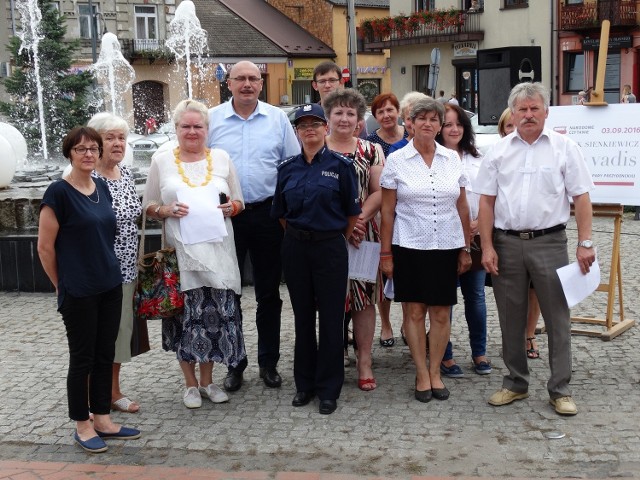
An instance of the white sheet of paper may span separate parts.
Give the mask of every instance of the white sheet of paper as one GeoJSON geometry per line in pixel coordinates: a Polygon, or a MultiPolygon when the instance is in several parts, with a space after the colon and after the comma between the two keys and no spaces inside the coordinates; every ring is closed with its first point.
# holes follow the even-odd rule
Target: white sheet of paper
{"type": "Polygon", "coordinates": [[[380,243],[374,242],[364,241],[359,244],[359,249],[348,243],[349,265],[349,279],[361,280],[369,282],[375,282],[377,276],[380,253],[380,243]]]}
{"type": "Polygon", "coordinates": [[[386,280],[384,287],[383,293],[385,297],[391,300],[395,299],[394,298],[394,288],[393,279],[391,278],[386,280]]]}
{"type": "Polygon", "coordinates": [[[597,289],[601,280],[600,268],[597,259],[591,266],[590,270],[586,275],[582,273],[577,262],[572,263],[557,270],[568,305],[571,308],[586,298],[597,289]]]}
{"type": "Polygon", "coordinates": [[[189,205],[189,213],[184,217],[180,218],[180,231],[182,238],[184,244],[193,244],[203,242],[221,242],[224,237],[228,235],[222,210],[218,208],[219,202],[219,190],[212,185],[207,185],[202,187],[186,187],[176,191],[178,202],[189,205]]]}

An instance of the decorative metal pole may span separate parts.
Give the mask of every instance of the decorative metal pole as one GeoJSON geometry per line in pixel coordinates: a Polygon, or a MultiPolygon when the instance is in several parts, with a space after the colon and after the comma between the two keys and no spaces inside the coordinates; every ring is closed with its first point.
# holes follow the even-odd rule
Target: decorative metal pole
{"type": "Polygon", "coordinates": [[[350,78],[353,88],[357,89],[357,38],[355,20],[355,0],[347,0],[347,22],[348,44],[348,66],[350,73],[350,78]]]}

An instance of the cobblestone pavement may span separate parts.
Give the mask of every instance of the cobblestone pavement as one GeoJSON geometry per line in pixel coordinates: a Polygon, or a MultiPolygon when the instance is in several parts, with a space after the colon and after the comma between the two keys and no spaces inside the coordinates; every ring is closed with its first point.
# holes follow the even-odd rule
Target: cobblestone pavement
{"type": "MultiPolygon", "coordinates": [[[[182,405],[182,377],[174,355],[160,349],[159,321],[150,322],[152,350],[122,367],[122,390],[142,404],[139,414],[113,413],[117,421],[140,428],[144,434],[138,441],[112,441],[108,453],[90,456],[72,443],[73,424],[68,420],[65,387],[67,356],[65,332],[52,295],[0,293],[0,353],[0,478],[70,478],[53,472],[62,465],[82,473],[76,478],[294,478],[298,479],[377,478],[410,479],[418,476],[556,478],[591,478],[620,477],[640,478],[640,334],[636,326],[609,342],[590,336],[573,335],[573,394],[579,409],[578,416],[566,418],[556,415],[547,401],[546,382],[548,375],[546,335],[538,335],[542,359],[530,361],[531,375],[530,398],[504,407],[491,407],[486,400],[500,385],[505,368],[500,357],[500,333],[491,289],[487,289],[489,352],[495,371],[486,377],[473,374],[462,306],[455,307],[452,335],[457,361],[465,371],[465,378],[444,380],[452,395],[448,401],[422,404],[413,399],[414,371],[408,349],[399,338],[400,307],[393,304],[392,319],[397,340],[394,348],[380,348],[376,334],[374,350],[377,390],[369,392],[358,391],[354,364],[346,368],[346,380],[336,413],[326,416],[318,414],[317,402],[298,409],[290,405],[295,391],[292,374],[293,320],[285,286],[280,372],[285,380],[281,389],[269,389],[259,380],[256,361],[255,304],[252,288],[245,288],[243,299],[246,338],[250,361],[242,390],[230,394],[230,403],[215,405],[205,400],[201,409],[189,410],[182,405]],[[31,465],[31,477],[14,469],[31,465]],[[561,432],[565,438],[547,439],[548,432],[561,432]],[[172,475],[161,476],[162,467],[174,468],[172,475]]],[[[640,268],[636,257],[640,242],[640,224],[626,214],[621,241],[625,318],[640,320],[640,268]]],[[[594,238],[602,265],[604,282],[608,280],[613,224],[610,219],[594,219],[594,238]]],[[[596,293],[572,311],[574,315],[605,318],[606,294],[596,293]]],[[[570,252],[575,244],[575,224],[568,227],[570,252]]],[[[213,378],[221,384],[226,369],[217,366],[213,378]]]]}

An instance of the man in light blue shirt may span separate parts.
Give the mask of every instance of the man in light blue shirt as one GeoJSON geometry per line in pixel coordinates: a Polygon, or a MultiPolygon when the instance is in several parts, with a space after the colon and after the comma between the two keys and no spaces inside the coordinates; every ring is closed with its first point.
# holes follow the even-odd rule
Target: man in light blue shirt
{"type": "MultiPolygon", "coordinates": [[[[238,174],[245,203],[245,210],[232,219],[237,257],[241,273],[244,272],[244,262],[248,252],[253,268],[253,279],[257,304],[256,321],[258,336],[258,361],[260,369],[260,376],[268,387],[275,388],[280,387],[282,380],[276,369],[279,358],[281,314],[282,304],[279,293],[281,274],[281,264],[280,251],[283,233],[280,223],[269,216],[276,184],[277,172],[276,165],[281,160],[300,153],[300,147],[292,127],[285,113],[280,109],[258,100],[263,84],[260,71],[254,63],[242,60],[231,68],[227,82],[232,94],[231,100],[209,110],[209,147],[222,149],[229,153],[238,174]]],[[[224,384],[226,391],[235,391],[241,387],[247,364],[246,360],[235,368],[229,368],[224,384]]]]}

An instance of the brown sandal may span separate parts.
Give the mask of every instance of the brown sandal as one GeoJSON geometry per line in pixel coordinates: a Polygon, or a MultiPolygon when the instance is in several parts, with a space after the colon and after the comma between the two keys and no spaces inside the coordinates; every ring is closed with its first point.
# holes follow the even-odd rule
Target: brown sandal
{"type": "Polygon", "coordinates": [[[540,358],[539,349],[534,347],[533,341],[534,342],[536,338],[535,336],[532,337],[527,337],[527,357],[531,359],[538,359],[540,358]]]}

